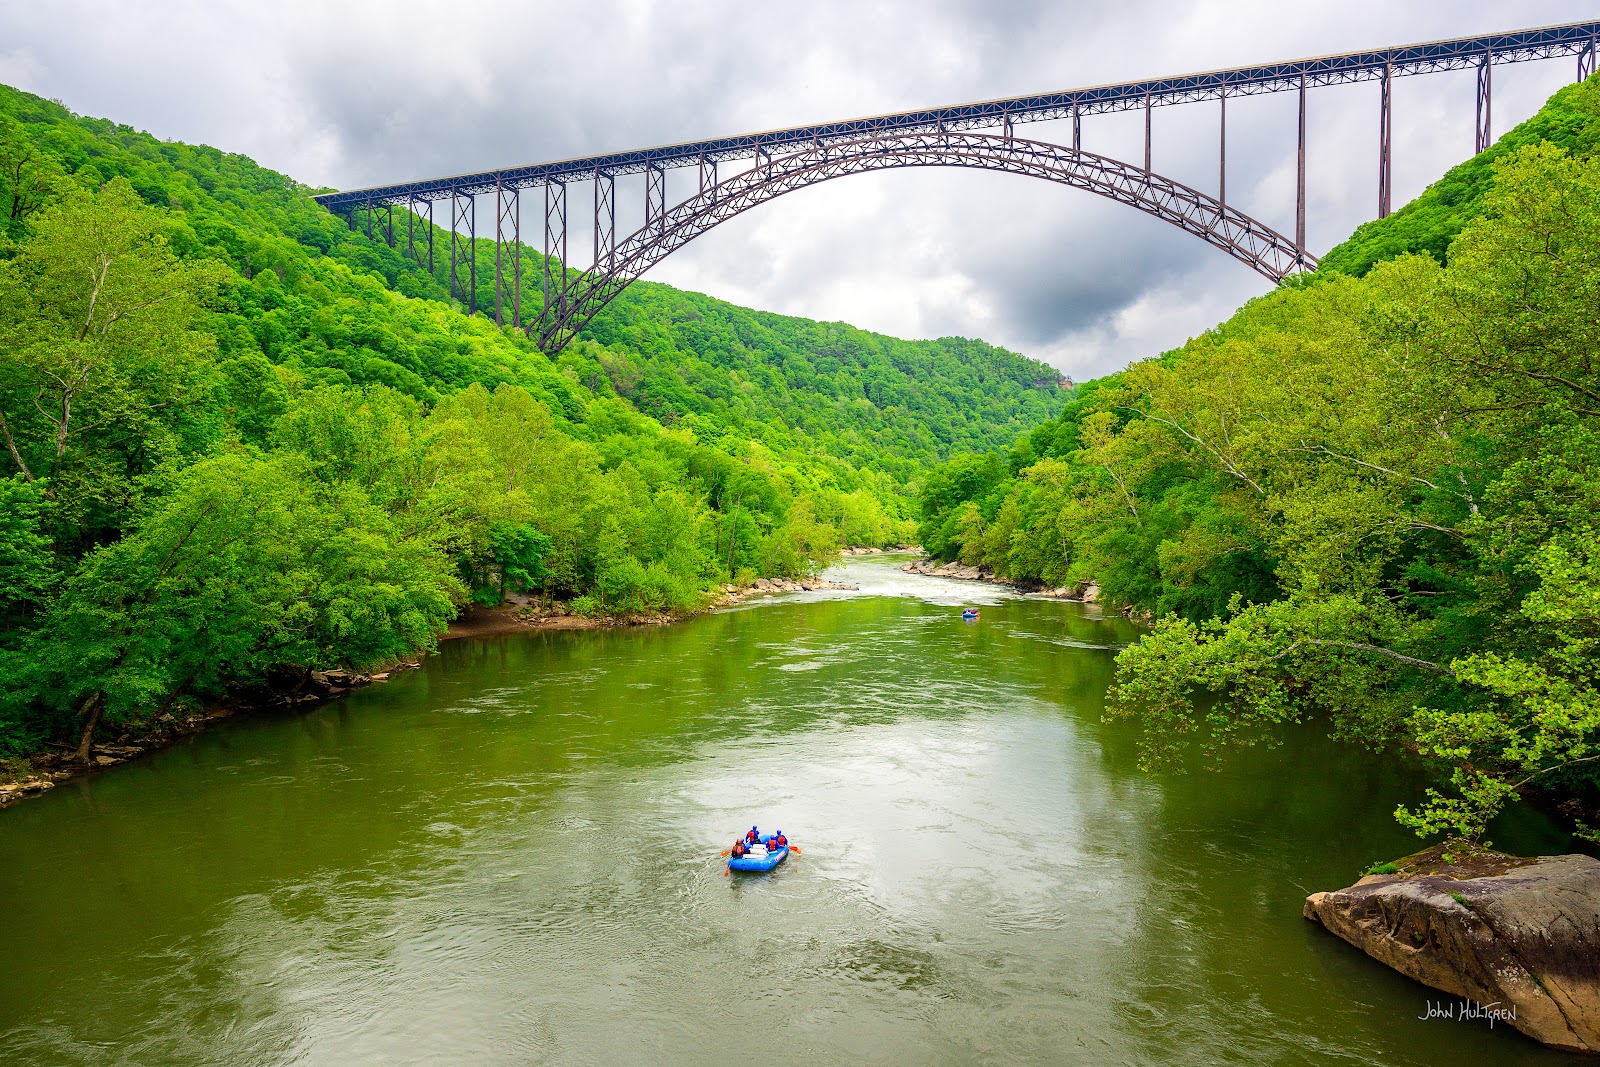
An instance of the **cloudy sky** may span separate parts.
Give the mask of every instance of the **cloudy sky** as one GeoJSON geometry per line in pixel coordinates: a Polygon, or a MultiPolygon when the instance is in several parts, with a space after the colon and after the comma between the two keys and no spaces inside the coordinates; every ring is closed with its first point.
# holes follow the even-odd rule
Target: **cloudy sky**
{"type": "MultiPolygon", "coordinates": [[[[1300,0],[1057,2],[1030,0],[811,3],[459,0],[453,3],[165,0],[161,3],[0,0],[0,81],[171,138],[241,152],[312,185],[357,187],[890,111],[1594,18],[1589,0],[1300,0]]],[[[649,277],[753,306],[917,337],[974,335],[1046,359],[1081,380],[1181,343],[1267,287],[1251,270],[1162,222],[1085,193],[1013,175],[935,169],[868,174],[803,190],[725,224],[658,266],[649,277]]],[[[1309,245],[1322,252],[1376,212],[1377,86],[1316,89],[1309,97],[1309,245]]],[[[1395,123],[1397,204],[1472,151],[1473,73],[1463,72],[1397,81],[1395,123]]],[[[1229,202],[1285,232],[1293,228],[1294,98],[1286,93],[1229,106],[1229,202]]],[[[1155,169],[1210,191],[1216,187],[1216,105],[1158,108],[1154,119],[1155,169]]],[[[1528,116],[1575,71],[1567,59],[1495,69],[1495,132],[1528,116]]],[[[1135,113],[1084,120],[1085,149],[1140,161],[1143,118],[1135,113]]],[[[618,181],[629,227],[640,221],[642,189],[618,181]]],[[[1033,124],[1019,135],[1070,141],[1060,124],[1033,124]]],[[[668,182],[686,193],[694,172],[679,171],[668,182]]]]}

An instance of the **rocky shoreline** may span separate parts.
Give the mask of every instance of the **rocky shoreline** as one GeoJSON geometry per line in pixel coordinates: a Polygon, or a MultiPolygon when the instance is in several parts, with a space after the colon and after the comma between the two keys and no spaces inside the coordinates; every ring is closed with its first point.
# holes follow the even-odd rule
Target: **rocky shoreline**
{"type": "Polygon", "coordinates": [[[585,616],[576,614],[564,603],[544,604],[531,597],[511,597],[507,604],[497,608],[471,608],[464,612],[438,638],[440,642],[471,637],[485,637],[526,632],[570,630],[588,630],[661,625],[682,621],[707,612],[734,606],[750,598],[803,591],[858,589],[853,583],[838,583],[819,578],[796,579],[760,579],[747,586],[724,585],[717,596],[700,609],[687,612],[616,616],[585,616]]]}
{"type": "Polygon", "coordinates": [[[957,562],[942,563],[931,558],[925,557],[903,565],[900,570],[909,573],[1002,585],[1028,594],[1085,603],[1097,603],[1102,598],[1097,582],[1089,581],[1070,587],[1049,587],[1015,582],[1000,578],[988,567],[975,567],[957,562]]]}
{"type": "MultiPolygon", "coordinates": [[[[28,759],[28,770],[0,783],[0,808],[169,746],[200,733],[214,723],[241,714],[280,711],[337,699],[358,688],[387,681],[393,674],[420,667],[424,657],[419,655],[366,674],[341,670],[317,671],[282,679],[280,685],[243,691],[189,714],[164,713],[151,723],[127,723],[117,735],[103,729],[104,740],[94,743],[87,763],[77,760],[74,746],[59,744],[28,759]]],[[[613,617],[578,616],[562,603],[543,605],[531,598],[519,597],[499,608],[468,608],[437,637],[439,641],[540,631],[587,630],[669,624],[709,611],[734,606],[750,598],[821,589],[857,589],[856,585],[815,578],[799,580],[762,578],[747,586],[724,585],[716,598],[695,612],[613,617]]],[[[846,549],[849,555],[878,554],[884,549],[846,549]]]]}

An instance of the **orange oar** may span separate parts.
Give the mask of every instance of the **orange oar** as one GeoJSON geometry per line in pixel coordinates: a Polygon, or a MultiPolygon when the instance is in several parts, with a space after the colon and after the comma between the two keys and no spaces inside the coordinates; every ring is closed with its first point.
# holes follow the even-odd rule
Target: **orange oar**
{"type": "Polygon", "coordinates": [[[802,854],[802,850],[797,846],[789,845],[791,846],[787,846],[790,850],[796,854],[802,854]]]}
{"type": "Polygon", "coordinates": [[[724,850],[719,854],[723,857],[727,857],[731,855],[731,850],[724,850]]]}

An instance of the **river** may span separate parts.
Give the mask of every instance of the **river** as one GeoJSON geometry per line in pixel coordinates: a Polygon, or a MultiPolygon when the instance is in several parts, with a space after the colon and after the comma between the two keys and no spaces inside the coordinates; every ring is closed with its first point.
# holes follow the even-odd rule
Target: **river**
{"type": "MultiPolygon", "coordinates": [[[[1101,723],[1115,652],[1138,631],[1089,607],[901,573],[885,558],[863,558],[835,572],[863,588],[784,596],[662,628],[532,634],[446,643],[422,668],[303,714],[238,719],[176,747],[0,811],[0,1061],[9,1064],[1267,1064],[1549,1064],[1574,1062],[1501,1027],[1419,1019],[1431,995],[1300,918],[1305,893],[1348,884],[1369,864],[1419,847],[1390,817],[1419,782],[1301,728],[1281,748],[1232,755],[1218,769],[1145,776],[1130,725],[1101,723]],[[784,830],[803,851],[770,875],[725,877],[718,853],[750,822],[784,830]],[[983,607],[976,624],[956,617],[967,602],[983,607]]],[[[1559,851],[1567,842],[1536,814],[1520,809],[1492,836],[1510,851],[1559,851]]]]}

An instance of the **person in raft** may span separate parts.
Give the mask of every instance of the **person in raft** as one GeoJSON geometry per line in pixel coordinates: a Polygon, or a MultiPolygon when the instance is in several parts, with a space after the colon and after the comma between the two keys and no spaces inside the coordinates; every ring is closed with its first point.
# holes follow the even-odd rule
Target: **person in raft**
{"type": "Polygon", "coordinates": [[[788,844],[787,838],[779,828],[772,841],[772,845],[777,848],[786,848],[788,844]]]}
{"type": "Polygon", "coordinates": [[[757,827],[753,825],[744,838],[746,845],[753,845],[760,842],[760,835],[757,827]]]}
{"type": "Polygon", "coordinates": [[[743,839],[736,839],[731,850],[731,857],[734,859],[742,858],[748,852],[743,839]]]}

